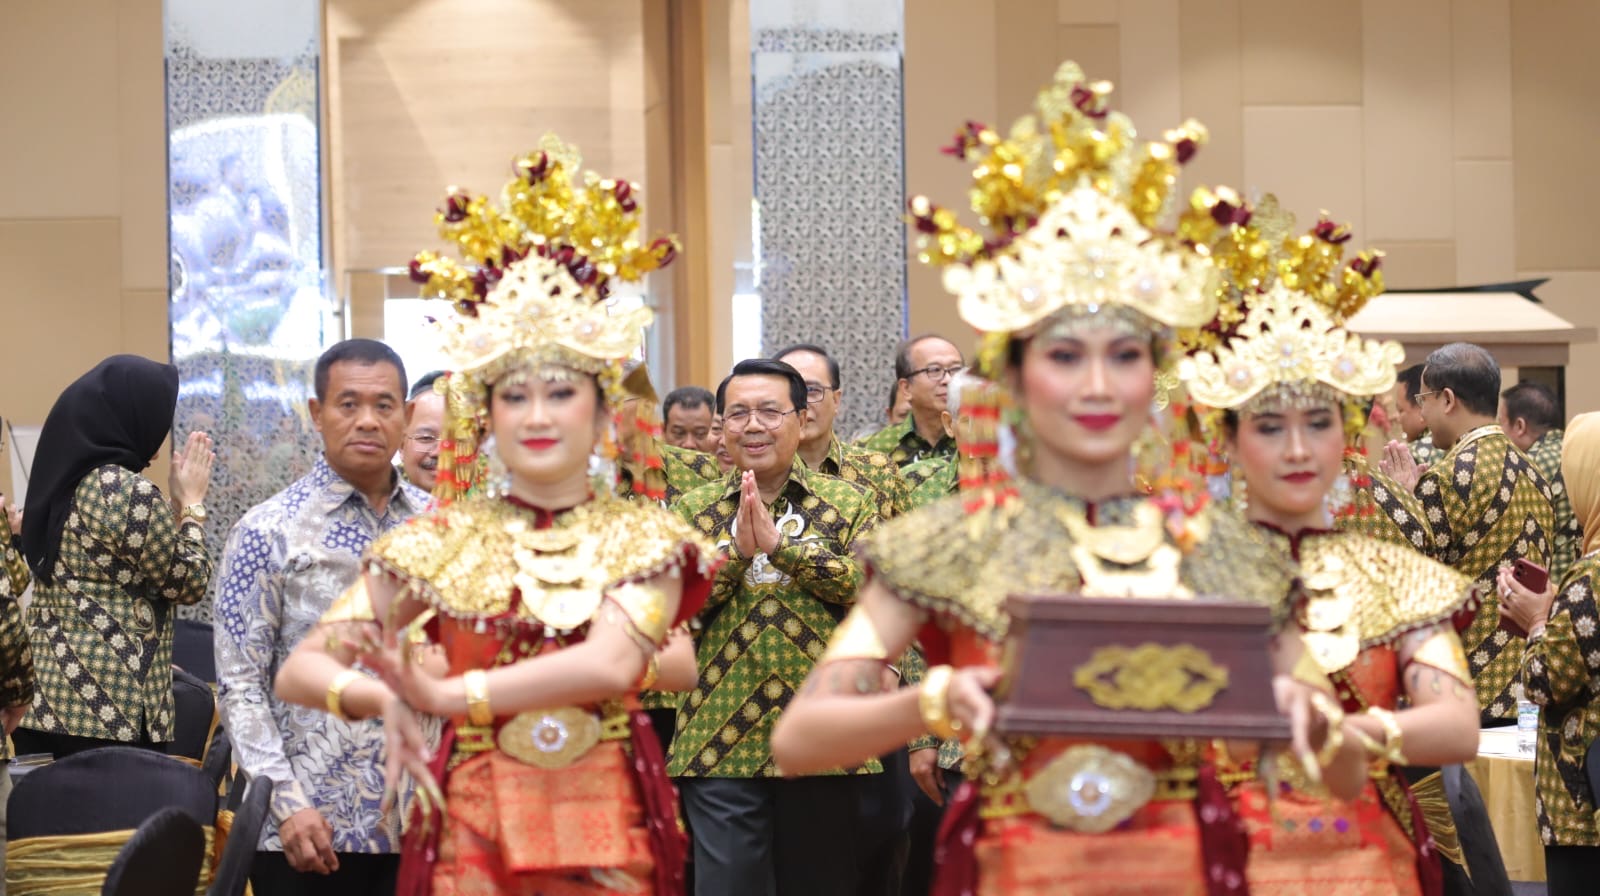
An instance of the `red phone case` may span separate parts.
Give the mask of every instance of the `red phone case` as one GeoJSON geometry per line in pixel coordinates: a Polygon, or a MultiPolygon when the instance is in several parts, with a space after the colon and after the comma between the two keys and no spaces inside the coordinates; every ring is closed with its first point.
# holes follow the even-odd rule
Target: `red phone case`
{"type": "MultiPolygon", "coordinates": [[[[1523,558],[1515,560],[1512,571],[1513,578],[1524,587],[1536,593],[1542,593],[1548,585],[1548,570],[1523,558]]],[[[1526,638],[1528,633],[1518,624],[1506,617],[1502,616],[1498,627],[1519,638],[1526,638]]]]}

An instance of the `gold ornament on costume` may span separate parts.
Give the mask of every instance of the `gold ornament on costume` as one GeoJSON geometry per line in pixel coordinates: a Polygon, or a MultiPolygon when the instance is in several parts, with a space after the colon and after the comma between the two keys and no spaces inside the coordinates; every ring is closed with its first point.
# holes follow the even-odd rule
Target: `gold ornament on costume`
{"type": "MultiPolygon", "coordinates": [[[[1016,120],[1006,137],[970,122],[945,152],[974,163],[970,203],[988,234],[957,223],[954,213],[920,196],[910,202],[910,219],[919,232],[919,260],[945,268],[945,287],[959,297],[962,317],[986,334],[1023,332],[1064,309],[1093,314],[1103,310],[1132,309],[1156,325],[1177,328],[1197,327],[1214,317],[1217,283],[1205,253],[1156,228],[1173,204],[1180,169],[1207,138],[1204,128],[1192,120],[1152,142],[1139,143],[1128,116],[1109,110],[1110,83],[1088,81],[1078,64],[1066,61],[1036,99],[1033,113],[1016,120]]],[[[994,375],[997,351],[979,352],[987,375],[994,375]]]]}
{"type": "MultiPolygon", "coordinates": [[[[410,278],[423,285],[423,297],[452,300],[458,315],[444,327],[444,350],[453,362],[448,384],[440,389],[447,397],[448,422],[440,453],[438,497],[448,502],[473,490],[481,473],[477,450],[489,387],[509,374],[531,372],[548,379],[574,371],[595,376],[614,411],[630,396],[624,385],[624,364],[641,350],[644,329],[654,318],[648,307],[613,315],[606,300],[614,281],[634,282],[673,261],[678,247],[673,237],[659,237],[644,245],[637,237],[641,216],[636,185],[583,171],[576,149],[547,134],[538,149],[513,162],[514,177],[502,188],[498,209],[485,198],[454,189],[435,218],[440,234],[460,251],[461,260],[421,251],[410,263],[410,278]]],[[[631,445],[623,461],[635,467],[634,488],[649,496],[662,462],[644,445],[631,445]]],[[[655,433],[648,419],[638,428],[641,440],[655,433]]]]}
{"type": "Polygon", "coordinates": [[[1279,282],[1251,301],[1249,310],[1234,336],[1214,351],[1202,351],[1180,362],[1179,375],[1186,383],[1190,398],[1214,408],[1240,409],[1259,396],[1316,392],[1318,386],[1329,387],[1339,396],[1362,397],[1380,394],[1394,386],[1397,364],[1404,360],[1404,350],[1397,342],[1368,340],[1338,327],[1320,304],[1279,282]]]}
{"type": "Polygon", "coordinates": [[[1117,645],[1098,648],[1086,662],[1074,671],[1074,685],[1085,692],[1096,705],[1115,710],[1129,709],[1146,711],[1171,710],[1190,714],[1205,709],[1229,683],[1228,669],[1214,662],[1204,649],[1187,644],[1165,646],[1153,643],[1145,643],[1133,648],[1117,645]]]}

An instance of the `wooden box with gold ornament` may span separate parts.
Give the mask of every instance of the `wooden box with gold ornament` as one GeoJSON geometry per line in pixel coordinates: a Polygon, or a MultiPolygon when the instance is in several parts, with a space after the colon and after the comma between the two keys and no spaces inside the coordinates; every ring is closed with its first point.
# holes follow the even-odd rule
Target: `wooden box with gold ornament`
{"type": "Polygon", "coordinates": [[[1269,653],[1271,612],[1267,606],[1214,599],[1102,598],[1074,595],[1012,595],[1007,602],[1012,620],[1004,657],[1005,675],[998,695],[996,730],[1010,734],[1085,736],[1100,738],[1228,738],[1250,740],[1288,739],[1290,723],[1277,710],[1271,684],[1273,670],[1269,653]]]}

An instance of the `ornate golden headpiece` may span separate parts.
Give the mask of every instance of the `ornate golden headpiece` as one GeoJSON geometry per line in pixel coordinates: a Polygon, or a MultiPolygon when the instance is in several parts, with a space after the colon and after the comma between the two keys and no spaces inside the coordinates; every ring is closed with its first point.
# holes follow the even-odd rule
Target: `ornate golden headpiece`
{"type": "MultiPolygon", "coordinates": [[[[439,498],[449,499],[469,491],[475,482],[477,436],[489,387],[511,371],[533,367],[550,372],[566,369],[595,375],[615,410],[630,396],[624,385],[624,364],[639,351],[653,313],[646,307],[614,315],[606,302],[613,281],[634,281],[674,260],[678,247],[672,237],[659,237],[643,245],[636,238],[641,216],[636,185],[583,171],[577,150],[547,133],[536,150],[513,161],[514,176],[502,189],[498,209],[487,200],[453,188],[435,219],[441,235],[458,247],[463,261],[421,251],[410,264],[410,277],[423,285],[423,296],[452,300],[458,314],[443,326],[445,351],[454,363],[447,388],[452,430],[441,445],[439,498]]],[[[627,456],[659,471],[659,457],[637,445],[627,456]]],[[[656,430],[646,418],[628,429],[649,438],[656,430]]],[[[635,475],[636,486],[644,489],[647,476],[635,475]]]]}
{"type": "Polygon", "coordinates": [[[1320,302],[1280,281],[1250,302],[1243,322],[1224,345],[1181,360],[1178,376],[1186,382],[1189,395],[1197,402],[1219,409],[1243,409],[1258,399],[1280,400],[1327,395],[1323,388],[1332,389],[1336,400],[1374,396],[1390,389],[1396,380],[1396,365],[1404,359],[1404,351],[1398,342],[1369,340],[1338,327],[1320,302]]]}
{"type": "Polygon", "coordinates": [[[1066,61],[1035,101],[1035,113],[1018,119],[1005,139],[982,125],[969,123],[946,153],[974,162],[971,204],[989,235],[958,224],[953,213],[919,196],[910,201],[911,218],[919,233],[920,260],[945,268],[945,287],[959,298],[961,317],[984,333],[999,337],[1023,332],[1064,309],[1132,310],[1160,327],[1198,327],[1213,318],[1217,300],[1214,269],[1205,251],[1157,228],[1172,205],[1180,168],[1206,139],[1204,127],[1192,121],[1166,133],[1160,141],[1137,143],[1131,120],[1106,106],[1113,87],[1106,81],[1088,82],[1078,64],[1066,61]]]}

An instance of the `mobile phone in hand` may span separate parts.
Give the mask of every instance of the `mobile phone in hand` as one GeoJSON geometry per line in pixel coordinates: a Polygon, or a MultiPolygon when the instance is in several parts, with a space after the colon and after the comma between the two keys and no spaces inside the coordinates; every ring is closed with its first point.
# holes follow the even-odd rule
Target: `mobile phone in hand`
{"type": "MultiPolygon", "coordinates": [[[[1548,585],[1549,578],[1548,571],[1543,567],[1523,558],[1518,558],[1513,564],[1512,577],[1525,588],[1535,593],[1542,593],[1548,585]]],[[[1507,617],[1501,616],[1499,628],[1518,638],[1526,638],[1528,633],[1518,624],[1507,617]]]]}

